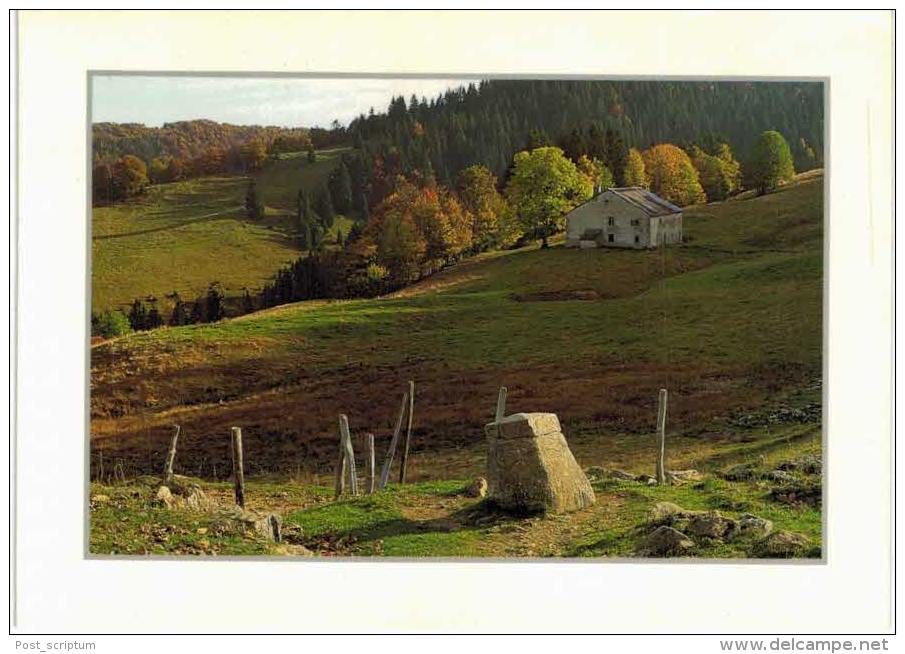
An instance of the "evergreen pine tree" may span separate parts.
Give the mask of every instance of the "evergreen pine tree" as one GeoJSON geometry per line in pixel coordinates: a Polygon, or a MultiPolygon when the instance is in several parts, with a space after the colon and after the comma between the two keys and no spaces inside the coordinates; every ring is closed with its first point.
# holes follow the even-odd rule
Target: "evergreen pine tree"
{"type": "Polygon", "coordinates": [[[255,220],[263,215],[263,208],[258,200],[255,180],[252,179],[247,190],[245,198],[245,212],[249,220],[255,220]]]}
{"type": "Polygon", "coordinates": [[[213,281],[209,286],[205,299],[203,313],[204,317],[204,321],[209,323],[221,320],[225,314],[225,309],[223,304],[224,296],[219,284],[213,281]]]}
{"type": "Polygon", "coordinates": [[[346,216],[352,207],[352,185],[348,167],[344,159],[335,170],[331,174],[328,182],[333,208],[337,212],[346,216]]]}

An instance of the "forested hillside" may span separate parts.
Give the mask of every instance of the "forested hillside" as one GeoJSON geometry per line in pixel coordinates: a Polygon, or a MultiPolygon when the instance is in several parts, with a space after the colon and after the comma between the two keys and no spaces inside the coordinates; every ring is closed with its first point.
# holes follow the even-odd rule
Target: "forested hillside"
{"type": "Polygon", "coordinates": [[[92,125],[93,152],[96,160],[113,160],[125,155],[134,155],[148,163],[155,158],[189,159],[200,156],[212,148],[227,150],[234,146],[259,141],[269,148],[274,142],[284,141],[292,145],[285,150],[302,150],[312,143],[308,129],[300,128],[287,129],[279,127],[243,126],[219,123],[211,120],[190,120],[165,124],[161,127],[148,127],[142,124],[130,123],[96,123],[92,125]]]}
{"type": "Polygon", "coordinates": [[[351,122],[348,131],[357,144],[366,144],[368,149],[400,157],[403,168],[425,168],[427,158],[440,182],[452,182],[458,171],[472,164],[484,164],[499,176],[505,174],[514,153],[531,145],[561,145],[575,131],[604,133],[608,128],[618,132],[627,146],[642,149],[663,141],[679,144],[727,142],[743,164],[750,158],[756,138],[765,130],[778,130],[789,141],[798,171],[822,165],[823,135],[823,83],[608,81],[492,80],[451,90],[435,99],[396,97],[385,112],[362,116],[351,122]]]}

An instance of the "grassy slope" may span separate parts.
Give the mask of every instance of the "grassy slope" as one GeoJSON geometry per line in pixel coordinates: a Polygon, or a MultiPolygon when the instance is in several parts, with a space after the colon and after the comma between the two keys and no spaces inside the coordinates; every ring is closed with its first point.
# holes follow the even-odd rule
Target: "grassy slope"
{"type": "Polygon", "coordinates": [[[780,392],[813,382],[821,372],[822,222],[822,180],[817,178],[762,198],[692,208],[686,212],[686,231],[692,243],[661,253],[528,249],[485,256],[450,269],[395,297],[373,300],[299,303],[220,323],[142,333],[92,348],[92,431],[99,447],[136,469],[156,469],[155,460],[165,449],[171,422],[183,424],[186,453],[204,476],[226,468],[226,452],[219,444],[231,425],[244,425],[253,470],[327,469],[333,460],[336,413],[347,412],[354,430],[373,430],[384,448],[405,380],[415,379],[418,385],[414,443],[416,479],[477,470],[482,426],[491,414],[498,386],[509,386],[509,409],[556,411],[579,446],[586,437],[600,449],[587,463],[596,463],[620,437],[650,432],[658,387],[671,388],[671,426],[679,433],[718,439],[728,413],[770,402],[780,392]]]}
{"type": "MultiPolygon", "coordinates": [[[[631,556],[651,527],[646,525],[650,511],[657,502],[669,501],[691,510],[715,510],[734,518],[749,512],[774,522],[774,530],[789,530],[807,535],[812,545],[801,555],[819,558],[822,540],[820,508],[804,504],[784,504],[768,497],[775,484],[764,481],[725,481],[715,474],[719,466],[750,459],[752,446],[742,444],[727,449],[717,461],[698,461],[706,478],[701,483],[658,487],[633,481],[596,480],[592,483],[598,501],[594,506],[570,515],[516,517],[494,512],[481,502],[464,495],[467,480],[425,481],[403,486],[392,484],[376,494],[334,502],[331,489],[305,480],[250,480],[245,491],[249,509],[283,515],[285,543],[275,545],[219,518],[217,514],[164,510],[151,501],[155,488],[131,484],[92,484],[91,552],[107,554],[297,554],[292,546],[301,545],[322,556],[349,555],[368,556],[551,557],[631,556]]],[[[820,452],[819,429],[795,424],[778,430],[757,448],[766,470],[782,461],[820,452]]],[[[743,538],[726,542],[699,543],[691,555],[708,558],[749,558],[757,556],[756,538],[743,538]]],[[[200,481],[207,495],[227,507],[232,501],[231,483],[200,481]]]]}
{"type": "MultiPolygon", "coordinates": [[[[732,464],[764,457],[764,465],[820,450],[820,420],[742,427],[728,417],[736,411],[764,412],[775,406],[806,406],[820,403],[822,263],[822,178],[816,177],[766,197],[687,209],[687,245],[661,253],[527,249],[486,255],[449,270],[395,296],[378,300],[298,303],[219,323],[134,335],[92,348],[93,468],[104,451],[108,474],[115,461],[131,472],[159,469],[173,420],[183,425],[177,469],[206,477],[205,490],[228,504],[229,484],[209,480],[226,476],[228,426],[243,425],[251,508],[281,512],[287,522],[289,540],[325,554],[467,556],[585,556],[630,554],[641,537],[636,529],[656,501],[669,500],[691,509],[718,509],[731,516],[750,511],[813,539],[812,557],[820,552],[820,508],[771,501],[769,481],[727,482],[716,473],[732,464]],[[574,454],[583,467],[599,465],[649,473],[654,459],[653,420],[657,387],[670,387],[669,465],[671,469],[698,468],[707,476],[701,485],[658,488],[632,482],[596,481],[597,505],[567,517],[473,520],[476,502],[460,494],[468,479],[483,472],[482,424],[490,417],[499,384],[509,385],[509,410],[551,410],[559,413],[574,454]],[[355,432],[374,429],[383,452],[404,380],[417,379],[416,430],[408,475],[418,483],[332,504],[328,487],[336,444],[335,415],[348,412],[355,432]],[[266,470],[288,472],[292,478],[260,476],[266,470]]],[[[112,498],[92,506],[92,551],[143,553],[293,553],[243,534],[205,527],[211,516],[163,512],[132,486],[95,486],[91,492],[112,498]]],[[[751,541],[700,547],[695,554],[707,557],[751,556],[751,541]]]]}
{"type": "MultiPolygon", "coordinates": [[[[176,289],[185,298],[193,298],[205,290],[210,281],[219,281],[230,295],[239,295],[243,287],[258,288],[283,264],[300,255],[291,237],[296,195],[300,187],[313,188],[324,182],[337,163],[341,149],[320,152],[316,163],[308,164],[303,153],[269,161],[256,177],[261,199],[266,208],[265,218],[257,221],[247,221],[241,208],[248,183],[247,177],[209,177],[151,187],[145,197],[128,202],[94,209],[92,223],[92,306],[94,310],[126,307],[134,298],[152,295],[160,298],[176,289]]],[[[349,221],[340,217],[336,227],[348,231],[349,221]]]]}

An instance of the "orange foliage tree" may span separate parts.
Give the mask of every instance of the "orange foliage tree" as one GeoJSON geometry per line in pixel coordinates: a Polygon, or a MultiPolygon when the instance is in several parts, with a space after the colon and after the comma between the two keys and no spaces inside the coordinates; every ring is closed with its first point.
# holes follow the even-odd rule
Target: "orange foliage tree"
{"type": "Polygon", "coordinates": [[[698,174],[689,157],[682,149],[672,144],[665,143],[652,146],[643,153],[644,166],[652,191],[672,203],[682,206],[707,201],[700,182],[698,174]]]}

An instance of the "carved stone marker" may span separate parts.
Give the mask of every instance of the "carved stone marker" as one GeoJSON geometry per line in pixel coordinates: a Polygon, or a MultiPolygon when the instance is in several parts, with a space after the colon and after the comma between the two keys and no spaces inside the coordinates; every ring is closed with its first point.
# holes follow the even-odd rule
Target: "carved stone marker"
{"type": "Polygon", "coordinates": [[[485,425],[485,431],[488,441],[487,471],[488,497],[504,509],[522,512],[548,512],[557,513],[573,511],[588,507],[595,502],[595,495],[587,478],[575,460],[562,433],[558,417],[550,413],[517,413],[485,425]]]}

